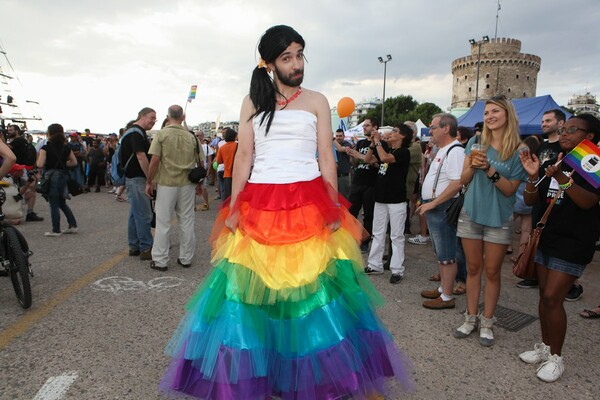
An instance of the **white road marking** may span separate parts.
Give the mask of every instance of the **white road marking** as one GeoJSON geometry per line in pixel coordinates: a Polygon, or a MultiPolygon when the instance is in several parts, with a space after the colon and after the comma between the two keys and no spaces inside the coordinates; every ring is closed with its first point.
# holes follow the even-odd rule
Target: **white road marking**
{"type": "Polygon", "coordinates": [[[98,280],[91,285],[93,289],[117,294],[125,292],[138,292],[149,291],[160,292],[170,288],[176,287],[182,284],[184,280],[181,278],[168,276],[155,278],[147,282],[133,280],[131,277],[117,276],[111,276],[98,280]]]}
{"type": "Polygon", "coordinates": [[[33,400],[60,400],[66,393],[70,387],[75,381],[77,379],[78,375],[76,371],[71,371],[58,376],[49,378],[46,382],[42,387],[33,400]]]}

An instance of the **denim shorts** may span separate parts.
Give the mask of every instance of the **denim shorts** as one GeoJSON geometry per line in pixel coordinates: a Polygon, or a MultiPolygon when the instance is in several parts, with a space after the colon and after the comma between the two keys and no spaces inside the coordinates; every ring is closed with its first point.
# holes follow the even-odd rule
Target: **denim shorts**
{"type": "Polygon", "coordinates": [[[586,265],[577,264],[545,254],[538,248],[535,255],[534,262],[544,266],[548,269],[558,271],[580,278],[582,274],[586,267],[586,265]]]}
{"type": "Polygon", "coordinates": [[[486,241],[484,242],[508,245],[512,243],[512,229],[513,221],[512,217],[501,226],[503,227],[491,227],[479,224],[471,220],[463,208],[458,219],[457,236],[467,239],[476,239],[486,241]]]}
{"type": "Polygon", "coordinates": [[[441,264],[451,264],[456,262],[457,243],[456,236],[456,228],[454,225],[450,224],[445,221],[446,215],[446,210],[454,199],[449,200],[440,204],[436,208],[429,211],[425,214],[432,244],[435,253],[438,261],[441,264]]]}

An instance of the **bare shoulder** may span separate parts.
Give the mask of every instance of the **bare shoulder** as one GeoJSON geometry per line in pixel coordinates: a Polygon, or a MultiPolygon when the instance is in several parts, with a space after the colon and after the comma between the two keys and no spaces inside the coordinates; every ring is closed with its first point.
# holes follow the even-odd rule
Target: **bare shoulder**
{"type": "Polygon", "coordinates": [[[318,116],[320,114],[325,112],[330,113],[329,103],[326,97],[322,93],[312,90],[303,88],[303,92],[306,96],[305,99],[305,103],[309,108],[311,112],[318,116]]]}

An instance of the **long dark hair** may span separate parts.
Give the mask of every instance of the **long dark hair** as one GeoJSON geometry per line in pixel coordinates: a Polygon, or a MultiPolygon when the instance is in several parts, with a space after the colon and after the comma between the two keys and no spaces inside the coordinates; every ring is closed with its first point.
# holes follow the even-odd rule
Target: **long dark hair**
{"type": "MultiPolygon", "coordinates": [[[[251,119],[261,113],[264,112],[260,122],[261,126],[267,120],[266,132],[268,133],[273,119],[276,105],[276,95],[277,91],[273,81],[268,73],[267,68],[256,66],[253,71],[250,86],[250,91],[249,95],[256,111],[250,118],[251,119]]],[[[301,35],[292,28],[284,25],[278,25],[270,28],[264,33],[260,40],[258,47],[258,51],[262,60],[267,63],[272,63],[292,43],[297,43],[304,47],[305,43],[301,35]]]]}
{"type": "Polygon", "coordinates": [[[63,126],[57,123],[48,126],[47,130],[48,136],[48,141],[54,143],[61,145],[65,143],[66,141],[64,130],[63,126]]]}

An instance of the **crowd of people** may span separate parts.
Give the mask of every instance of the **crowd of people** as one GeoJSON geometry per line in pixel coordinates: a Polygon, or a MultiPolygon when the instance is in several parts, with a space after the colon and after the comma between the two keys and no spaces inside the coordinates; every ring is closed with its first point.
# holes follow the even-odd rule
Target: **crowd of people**
{"type": "MultiPolygon", "coordinates": [[[[266,31],[259,43],[260,60],[253,72],[249,95],[243,101],[238,132],[226,127],[211,142],[202,131],[189,131],[182,106],[172,104],[160,129],[150,139],[148,132],[157,124],[156,110],[146,107],[116,135],[85,142],[76,132],[67,137],[61,124],[51,124],[33,159],[19,126],[9,126],[8,146],[0,142],[1,172],[20,182],[27,211],[24,221],[43,221],[35,212],[35,182],[43,176],[50,182],[48,197],[53,228],[45,236],[77,233],[79,228],[68,202],[67,180],[72,177],[89,191],[111,184],[110,164],[118,147],[125,184],[110,190],[121,201],[125,190],[129,207],[127,235],[130,256],[150,261],[150,269],[168,271],[171,222],[176,215],[181,234],[177,264],[185,268],[192,266],[196,244],[194,210],[209,211],[209,191],[213,184],[222,205],[211,235],[214,267],[194,296],[182,323],[167,349],[173,360],[161,387],[201,397],[249,395],[258,398],[298,394],[307,398],[369,396],[386,392],[382,380],[393,377],[410,389],[410,364],[395,345],[374,310],[379,300],[367,275],[383,275],[388,264],[391,284],[401,284],[406,273],[405,236],[411,233],[411,220],[418,217],[419,233],[408,240],[409,245],[431,245],[439,271],[429,279],[439,286],[422,290],[423,307],[433,310],[455,309],[455,296],[466,294],[467,310],[452,335],[459,340],[477,332],[481,346],[494,346],[495,313],[501,290],[501,267],[507,255],[518,255],[527,245],[528,236],[554,197],[558,199],[548,218],[535,257],[537,280],[520,281],[518,288],[539,288],[540,342],[518,356],[528,364],[540,364],[535,375],[546,383],[558,380],[564,371],[562,348],[568,327],[563,301],[580,299],[583,289],[578,280],[592,260],[600,234],[600,191],[561,160],[584,140],[600,145],[600,120],[586,113],[569,118],[559,109],[546,110],[541,125],[544,135],[521,138],[517,114],[510,100],[502,95],[486,100],[482,123],[472,128],[460,126],[452,114],[442,113],[432,116],[429,141],[422,141],[415,123],[409,120],[384,130],[375,117],[366,118],[362,124],[364,139],[352,142],[341,129],[332,135],[329,104],[322,94],[300,87],[304,74],[304,39],[289,26],[275,26],[266,31]],[[196,166],[203,166],[208,175],[196,184],[187,175],[196,166]],[[309,371],[285,378],[274,369],[309,371]],[[447,211],[461,200],[458,217],[452,221],[447,211]],[[315,340],[303,340],[302,330],[317,332],[315,340]],[[69,227],[61,231],[60,210],[64,213],[69,227]],[[515,230],[520,234],[516,248],[512,247],[515,230]]],[[[584,318],[600,318],[600,308],[581,312],[584,318]]]]}

